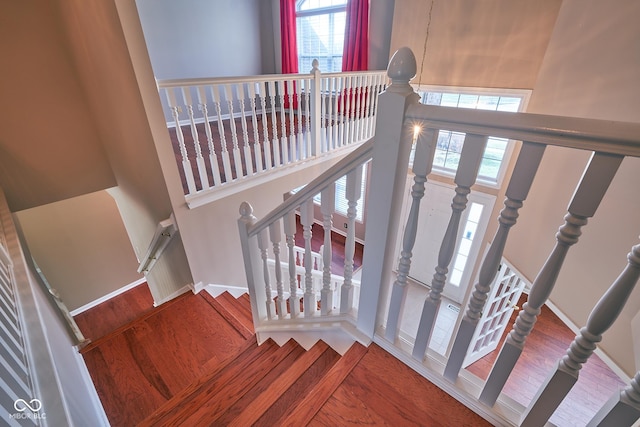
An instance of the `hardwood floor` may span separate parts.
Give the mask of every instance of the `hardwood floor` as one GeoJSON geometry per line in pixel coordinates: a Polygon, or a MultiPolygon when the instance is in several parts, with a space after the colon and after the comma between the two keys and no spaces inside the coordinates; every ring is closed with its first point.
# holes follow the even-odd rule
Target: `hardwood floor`
{"type": "MultiPolygon", "coordinates": [[[[567,349],[575,337],[574,333],[545,305],[527,341],[523,352],[505,386],[503,392],[524,406],[528,406],[551,371],[556,369],[558,361],[565,355],[567,349]]],[[[579,380],[554,414],[550,421],[558,426],[585,426],[597,411],[618,389],[627,386],[595,353],[581,369],[579,380]]],[[[518,312],[514,312],[509,322],[509,326],[503,335],[496,351],[489,354],[471,365],[466,369],[485,381],[500,349],[516,318],[518,312]]],[[[517,302],[520,308],[526,301],[526,294],[517,302]]]]}
{"type": "MultiPolygon", "coordinates": [[[[263,426],[286,425],[359,425],[375,423],[381,425],[455,425],[480,426],[489,424],[374,344],[367,348],[356,343],[342,358],[320,341],[307,352],[292,341],[280,347],[270,340],[257,347],[248,315],[249,300],[245,297],[235,300],[227,292],[214,299],[203,292],[199,295],[187,294],[141,315],[138,319],[95,341],[82,352],[112,426],[216,425],[263,426]]],[[[92,319],[99,319],[101,311],[110,311],[115,305],[94,307],[92,319]]],[[[116,298],[125,299],[130,295],[124,294],[116,298]]]]}

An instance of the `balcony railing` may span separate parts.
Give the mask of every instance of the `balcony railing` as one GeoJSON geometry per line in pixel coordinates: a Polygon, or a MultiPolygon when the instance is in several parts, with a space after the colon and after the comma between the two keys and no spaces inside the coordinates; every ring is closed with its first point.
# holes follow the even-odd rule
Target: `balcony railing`
{"type": "Polygon", "coordinates": [[[315,160],[335,154],[345,153],[373,135],[378,94],[386,88],[387,79],[384,71],[321,74],[317,66],[308,74],[268,75],[249,77],[173,80],[158,80],[159,92],[164,105],[187,202],[192,207],[217,199],[288,172],[290,166],[303,167],[315,160]]]}
{"type": "MultiPolygon", "coordinates": [[[[409,81],[415,73],[415,57],[406,47],[394,55],[389,67],[390,86],[379,98],[374,138],[366,142],[261,219],[254,218],[249,202],[240,207],[239,229],[254,320],[260,341],[287,330],[293,339],[303,334],[320,336],[331,345],[332,337],[344,347],[344,334],[367,345],[371,339],[495,425],[543,426],[578,380],[580,369],[592,354],[603,334],[615,321],[640,277],[640,244],[632,247],[624,268],[592,310],[589,319],[526,409],[501,392],[519,357],[542,306],[550,294],[569,248],[579,242],[580,230],[595,213],[624,157],[640,157],[640,125],[636,124],[528,114],[466,110],[420,105],[409,81]],[[486,302],[491,285],[497,275],[511,227],[515,225],[547,145],[593,152],[556,235],[556,244],[531,287],[529,295],[485,383],[462,368],[486,302]],[[506,189],[506,196],[491,246],[480,266],[477,283],[465,309],[460,311],[460,325],[448,358],[432,352],[429,347],[462,216],[477,176],[485,145],[489,135],[524,141],[506,189]],[[411,334],[401,329],[414,244],[420,236],[417,231],[420,205],[431,201],[423,199],[440,129],[464,132],[466,136],[453,191],[450,218],[441,245],[431,287],[424,292],[423,309],[411,334]],[[314,286],[314,272],[319,258],[310,252],[311,226],[314,220],[313,198],[320,194],[324,237],[330,236],[333,214],[335,181],[347,175],[348,220],[353,221],[357,213],[362,165],[371,160],[365,248],[359,299],[354,297],[353,269],[354,227],[348,222],[339,306],[333,303],[335,279],[332,275],[330,241],[324,241],[322,288],[318,294],[314,286]],[[279,253],[283,234],[291,250],[297,209],[300,213],[305,244],[304,277],[297,267],[283,271],[279,253]],[[423,128],[415,141],[410,207],[406,222],[401,221],[402,198],[406,196],[406,178],[415,125],[423,128]],[[399,261],[394,253],[395,235],[402,235],[399,261]],[[286,293],[282,283],[301,284],[303,304],[296,286],[286,293]],[[269,274],[268,251],[275,256],[275,274],[269,274]],[[274,276],[276,292],[271,289],[274,276]]],[[[640,415],[640,372],[595,415],[590,425],[632,425],[640,415]]],[[[295,262],[295,254],[290,250],[288,260],[295,262]]]]}

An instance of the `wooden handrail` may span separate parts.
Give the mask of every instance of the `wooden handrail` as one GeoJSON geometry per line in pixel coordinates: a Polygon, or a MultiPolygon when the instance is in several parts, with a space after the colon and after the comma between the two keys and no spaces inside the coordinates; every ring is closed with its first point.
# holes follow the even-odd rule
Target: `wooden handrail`
{"type": "Polygon", "coordinates": [[[636,157],[640,157],[640,124],[605,120],[589,119],[536,114],[462,109],[418,104],[413,104],[408,108],[406,120],[410,122],[421,121],[425,127],[460,132],[534,142],[549,145],[636,157]]]}

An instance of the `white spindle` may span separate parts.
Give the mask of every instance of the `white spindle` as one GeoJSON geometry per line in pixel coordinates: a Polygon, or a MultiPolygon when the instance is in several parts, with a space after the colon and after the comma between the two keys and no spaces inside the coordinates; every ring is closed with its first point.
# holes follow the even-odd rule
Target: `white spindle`
{"type": "Polygon", "coordinates": [[[279,80],[281,81],[277,81],[278,90],[280,102],[280,115],[281,137],[279,146],[281,147],[282,153],[282,165],[285,165],[291,162],[291,159],[289,155],[288,142],[286,123],[287,119],[285,104],[288,102],[285,86],[286,88],[286,82],[279,80]]]}
{"type": "Polygon", "coordinates": [[[260,250],[263,268],[263,276],[266,301],[266,311],[267,319],[272,320],[276,313],[275,306],[272,296],[270,281],[270,277],[268,265],[268,238],[267,231],[266,229],[257,234],[258,249],[260,250]]]}
{"type": "Polygon", "coordinates": [[[198,132],[196,124],[190,87],[182,87],[181,90],[184,102],[187,108],[188,115],[190,122],[190,126],[196,157],[196,164],[201,184],[201,189],[205,189],[209,187],[209,183],[205,163],[200,144],[198,132]]]}
{"type": "Polygon", "coordinates": [[[347,218],[347,235],[345,245],[344,276],[344,280],[341,289],[340,314],[349,313],[353,307],[353,291],[352,278],[354,267],[355,243],[355,222],[357,214],[357,205],[361,195],[361,188],[363,172],[363,168],[361,164],[353,171],[346,176],[346,185],[345,196],[348,201],[347,218]]]}
{"type": "Polygon", "coordinates": [[[275,274],[277,294],[277,300],[276,311],[280,319],[283,319],[287,313],[286,301],[284,293],[284,287],[282,277],[282,271],[280,256],[280,243],[282,235],[281,234],[280,221],[276,221],[269,226],[269,237],[273,247],[275,266],[275,274]]]}
{"type": "Polygon", "coordinates": [[[272,128],[272,138],[273,160],[273,166],[277,167],[281,165],[279,141],[278,137],[277,120],[277,113],[276,90],[276,85],[274,81],[268,81],[268,87],[270,99],[271,116],[272,128]]]}
{"type": "Polygon", "coordinates": [[[233,102],[233,90],[231,85],[227,84],[222,86],[224,96],[227,102],[229,117],[229,124],[232,136],[233,154],[235,173],[237,180],[244,176],[237,132],[235,120],[235,116],[233,102]]]}
{"type": "Polygon", "coordinates": [[[321,315],[328,315],[332,311],[333,305],[333,293],[331,279],[331,272],[332,250],[331,240],[332,216],[335,210],[335,182],[321,192],[321,211],[323,218],[324,242],[322,250],[322,258],[323,280],[321,295],[321,315]]]}
{"type": "Polygon", "coordinates": [[[299,90],[299,88],[293,80],[287,80],[286,83],[288,91],[289,113],[289,135],[288,139],[289,147],[289,156],[292,163],[297,160],[296,140],[295,125],[295,106],[296,94],[299,90]]]}
{"type": "Polygon", "coordinates": [[[307,91],[305,99],[305,121],[306,125],[305,132],[305,158],[310,158],[313,152],[312,147],[312,139],[311,134],[312,130],[311,123],[311,105],[312,99],[310,93],[312,87],[312,83],[311,79],[305,79],[306,87],[310,89],[307,91]]]}
{"type": "Polygon", "coordinates": [[[313,288],[313,278],[312,274],[313,266],[313,261],[311,244],[312,236],[313,214],[314,208],[313,199],[312,199],[302,204],[301,209],[301,215],[300,219],[303,227],[303,236],[305,244],[304,262],[305,274],[304,310],[305,317],[310,317],[314,315],[317,310],[317,305],[315,291],[313,288]]]}
{"type": "Polygon", "coordinates": [[[188,156],[179,118],[180,108],[177,104],[175,95],[173,89],[167,88],[165,91],[167,98],[168,105],[171,110],[173,118],[174,118],[176,134],[182,159],[182,165],[185,176],[189,194],[194,194],[196,190],[195,182],[191,165],[188,156]]]}
{"type": "Polygon", "coordinates": [[[353,78],[350,76],[345,76],[345,90],[344,94],[345,100],[345,108],[342,112],[343,119],[345,123],[344,137],[343,144],[344,145],[351,143],[352,139],[352,130],[353,126],[352,119],[353,118],[352,114],[353,94],[353,78]]]}
{"type": "Polygon", "coordinates": [[[272,157],[271,144],[268,131],[267,107],[266,102],[267,98],[267,94],[265,82],[259,82],[260,101],[261,105],[262,113],[263,141],[264,152],[265,160],[265,166],[266,170],[272,169],[272,157]]]}
{"type": "Polygon", "coordinates": [[[218,86],[213,85],[209,87],[211,96],[216,110],[217,117],[218,133],[220,137],[221,147],[221,152],[223,163],[225,182],[229,182],[233,180],[230,158],[227,146],[224,124],[222,117],[222,112],[221,103],[218,86]]]}
{"type": "Polygon", "coordinates": [[[374,123],[375,121],[373,117],[373,104],[377,98],[378,90],[378,86],[377,82],[382,78],[378,75],[373,75],[370,80],[370,84],[368,86],[368,98],[366,116],[367,116],[365,132],[365,139],[369,139],[372,135],[374,123]]]}
{"type": "Polygon", "coordinates": [[[323,92],[325,95],[325,99],[323,100],[323,104],[327,103],[326,104],[326,109],[325,114],[323,117],[323,121],[326,121],[325,127],[326,143],[328,150],[336,149],[333,136],[333,129],[334,127],[332,122],[333,116],[333,112],[332,108],[333,104],[332,81],[335,79],[331,77],[323,79],[323,92]]]}
{"type": "Polygon", "coordinates": [[[321,138],[321,148],[323,152],[327,152],[330,150],[329,139],[327,132],[327,125],[326,121],[327,113],[327,98],[328,94],[324,89],[325,84],[324,81],[326,79],[321,79],[319,82],[321,98],[320,120],[321,138]]]}
{"type": "Polygon", "coordinates": [[[347,93],[346,82],[346,77],[340,75],[339,79],[340,83],[340,91],[337,95],[339,99],[338,105],[339,117],[339,146],[345,145],[345,139],[346,141],[345,133],[346,129],[345,116],[346,116],[345,105],[347,93]]]}
{"type": "Polygon", "coordinates": [[[251,116],[253,132],[254,144],[254,150],[256,169],[256,173],[259,173],[263,171],[262,156],[262,152],[260,142],[260,137],[257,119],[256,91],[257,83],[253,83],[248,84],[248,88],[250,100],[251,112],[251,116]]]}
{"type": "MultiPolygon", "coordinates": [[[[586,224],[588,219],[594,215],[622,160],[622,156],[614,156],[595,153],[587,166],[569,206],[564,225],[560,227],[556,237],[556,244],[534,281],[527,300],[519,314],[512,330],[505,341],[480,397],[481,401],[491,406],[495,403],[498,397],[524,348],[525,342],[535,323],[543,305],[551,293],[569,248],[577,242],[581,232],[581,227],[586,224]]],[[[543,148],[537,148],[541,153],[543,148]]]]}
{"type": "Polygon", "coordinates": [[[523,144],[514,170],[506,192],[506,197],[503,208],[498,219],[499,225],[489,250],[486,255],[479,273],[479,278],[458,331],[451,353],[444,372],[444,376],[451,381],[455,381],[461,368],[475,330],[479,320],[493,280],[498,270],[510,228],[515,224],[518,216],[518,211],[523,204],[530,188],[541,158],[542,150],[534,144],[523,144]]]}
{"type": "Polygon", "coordinates": [[[246,175],[249,176],[254,174],[253,163],[251,154],[251,150],[249,142],[249,138],[247,124],[245,106],[245,98],[244,83],[239,83],[241,84],[236,85],[237,93],[237,98],[238,98],[241,116],[241,125],[243,133],[243,140],[244,162],[246,169],[246,175]]]}
{"type": "Polygon", "coordinates": [[[596,414],[586,427],[603,427],[607,426],[616,427],[631,427],[640,417],[640,370],[631,380],[630,385],[620,392],[614,394],[611,398],[596,414]]]}
{"type": "Polygon", "coordinates": [[[449,266],[453,257],[458,238],[458,231],[463,211],[467,208],[468,195],[471,191],[471,186],[475,183],[487,142],[487,136],[467,134],[464,143],[459,164],[454,182],[456,183],[455,194],[451,205],[452,211],[448,225],[440,247],[437,264],[432,280],[430,293],[425,300],[413,351],[413,357],[422,361],[429,343],[441,301],[441,294],[445,285],[449,266]]]}
{"type": "Polygon", "coordinates": [[[204,120],[204,125],[209,151],[209,161],[212,172],[214,186],[219,186],[221,183],[220,173],[217,155],[215,151],[215,146],[211,129],[211,125],[209,120],[207,102],[205,90],[203,86],[198,86],[198,99],[201,107],[204,120]]]}
{"type": "Polygon", "coordinates": [[[288,212],[284,217],[284,229],[288,251],[288,267],[290,292],[289,303],[291,318],[295,318],[300,314],[299,299],[297,292],[298,288],[298,283],[296,267],[297,263],[297,254],[295,251],[295,245],[296,223],[295,212],[288,212]]]}
{"type": "Polygon", "coordinates": [[[412,201],[403,236],[401,255],[398,265],[397,277],[393,284],[385,335],[387,340],[394,342],[398,331],[400,316],[405,297],[407,280],[410,269],[413,248],[417,233],[420,202],[424,195],[427,176],[431,172],[437,139],[437,131],[433,129],[428,129],[419,136],[416,142],[416,151],[413,164],[414,182],[411,193],[412,201]]]}
{"type": "Polygon", "coordinates": [[[303,103],[302,94],[306,88],[304,85],[305,81],[299,78],[298,83],[298,89],[296,92],[297,107],[296,111],[297,117],[297,134],[296,141],[298,160],[304,160],[306,151],[305,143],[305,139],[303,133],[303,103]]]}
{"type": "Polygon", "coordinates": [[[589,315],[586,327],[583,327],[568,349],[566,355],[559,361],[557,369],[549,376],[538,394],[527,408],[521,426],[526,427],[544,425],[577,381],[581,367],[589,358],[602,338],[602,334],[612,325],[619,315],[640,277],[640,244],[634,246],[628,256],[628,264],[599,301],[589,315]]]}
{"type": "Polygon", "coordinates": [[[351,142],[354,143],[360,141],[361,117],[361,97],[363,81],[363,75],[359,75],[355,77],[356,85],[353,95],[355,98],[353,102],[354,106],[353,119],[354,123],[354,127],[351,142]]]}

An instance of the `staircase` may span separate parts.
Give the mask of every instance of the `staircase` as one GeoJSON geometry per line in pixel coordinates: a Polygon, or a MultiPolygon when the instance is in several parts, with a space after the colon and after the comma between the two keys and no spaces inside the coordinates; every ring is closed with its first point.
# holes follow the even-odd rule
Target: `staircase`
{"type": "MultiPolygon", "coordinates": [[[[148,330],[156,316],[163,319],[162,332],[181,340],[174,328],[186,307],[205,307],[219,319],[216,329],[232,329],[242,336],[231,355],[220,361],[209,360],[197,377],[175,394],[169,396],[172,386],[168,378],[172,369],[185,361],[172,359],[177,351],[166,345],[154,346],[156,354],[147,354],[146,362],[159,370],[150,376],[149,391],[142,391],[145,381],[131,381],[131,389],[117,385],[118,378],[106,378],[93,370],[89,352],[99,348],[115,338],[113,333],[97,340],[83,353],[112,426],[127,425],[151,426],[202,425],[268,426],[337,425],[366,422],[378,425],[423,425],[426,419],[429,425],[446,425],[455,418],[455,425],[482,425],[487,423],[376,345],[366,348],[356,342],[342,357],[321,340],[307,350],[292,340],[280,346],[270,339],[258,347],[254,333],[248,294],[236,298],[226,292],[214,298],[205,291],[197,295],[189,294],[156,308],[117,330],[115,334],[123,334],[127,330],[148,330]],[[124,407],[125,402],[155,393],[164,387],[167,398],[153,409],[148,405],[124,407]],[[157,363],[157,355],[166,362],[164,368],[157,363]],[[448,413],[456,406],[455,417],[448,413]],[[436,398],[424,399],[425,393],[436,398]],[[114,396],[122,398],[119,403],[114,396]]],[[[126,340],[131,353],[150,353],[143,343],[132,340],[133,331],[126,340]]],[[[110,368],[114,377],[116,372],[128,372],[128,367],[114,365],[110,368]]],[[[152,369],[137,365],[134,369],[152,369]]],[[[198,320],[206,323],[206,317],[198,320]]],[[[124,375],[134,377],[135,373],[124,375]]]]}

